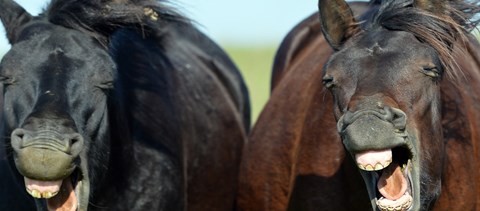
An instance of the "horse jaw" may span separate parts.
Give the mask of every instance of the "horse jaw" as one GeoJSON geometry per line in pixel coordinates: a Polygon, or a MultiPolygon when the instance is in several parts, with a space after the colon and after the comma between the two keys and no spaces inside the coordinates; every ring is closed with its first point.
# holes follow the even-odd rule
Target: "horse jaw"
{"type": "MultiPolygon", "coordinates": [[[[25,183],[28,193],[34,197],[37,209],[37,210],[60,211],[87,211],[89,202],[90,186],[87,167],[86,162],[81,162],[80,166],[74,174],[78,175],[71,175],[60,182],[61,186],[58,189],[59,191],[50,197],[44,197],[43,198],[41,194],[39,198],[37,194],[32,194],[32,190],[28,190],[28,184],[32,184],[32,180],[28,179],[25,179],[25,183]]],[[[45,184],[52,184],[57,182],[48,182],[45,184]]],[[[48,187],[48,189],[56,189],[58,188],[54,188],[48,187]]],[[[38,183],[38,181],[33,181],[33,183],[38,183]]]]}
{"type": "MultiPolygon", "coordinates": [[[[408,177],[407,181],[408,189],[404,195],[397,199],[398,201],[405,200],[410,200],[411,202],[409,206],[401,209],[402,210],[407,210],[411,211],[415,210],[419,210],[422,206],[420,198],[420,164],[418,156],[415,149],[411,149],[412,156],[409,160],[407,165],[402,170],[407,178],[408,177]]],[[[370,203],[371,201],[372,210],[389,210],[385,208],[381,209],[379,201],[381,196],[379,196],[378,184],[379,176],[375,171],[367,171],[360,168],[359,167],[359,171],[365,183],[369,195],[370,203]]],[[[394,203],[396,200],[388,200],[390,201],[394,203]]],[[[409,136],[409,138],[411,141],[413,137],[409,136]]]]}

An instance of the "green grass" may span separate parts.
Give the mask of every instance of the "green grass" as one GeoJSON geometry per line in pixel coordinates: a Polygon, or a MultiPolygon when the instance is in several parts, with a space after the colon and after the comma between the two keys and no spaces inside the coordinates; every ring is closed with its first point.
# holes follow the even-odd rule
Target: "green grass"
{"type": "Polygon", "coordinates": [[[229,55],[234,61],[242,73],[243,76],[246,81],[249,91],[251,103],[252,115],[252,124],[255,122],[269,97],[270,91],[270,78],[274,55],[277,47],[273,45],[269,46],[254,46],[256,47],[227,45],[225,49],[229,55]]]}

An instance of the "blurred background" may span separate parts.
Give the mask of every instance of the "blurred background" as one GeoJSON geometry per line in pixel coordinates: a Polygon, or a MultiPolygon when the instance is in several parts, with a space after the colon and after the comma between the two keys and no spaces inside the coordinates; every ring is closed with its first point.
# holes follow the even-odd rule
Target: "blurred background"
{"type": "MultiPolygon", "coordinates": [[[[223,47],[241,70],[249,88],[252,105],[252,121],[256,120],[269,95],[270,77],[271,68],[275,52],[283,38],[294,25],[317,10],[317,0],[245,0],[241,1],[225,0],[171,0],[173,5],[181,12],[195,21],[196,25],[204,32],[223,47]]],[[[32,14],[39,14],[47,4],[47,0],[15,0],[32,14]]],[[[3,26],[0,26],[0,58],[10,47],[5,37],[3,26]]]]}

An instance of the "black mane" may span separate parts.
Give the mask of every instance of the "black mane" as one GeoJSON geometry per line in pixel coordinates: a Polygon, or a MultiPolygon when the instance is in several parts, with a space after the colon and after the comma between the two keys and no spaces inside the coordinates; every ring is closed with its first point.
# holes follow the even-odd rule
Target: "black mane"
{"type": "Polygon", "coordinates": [[[475,14],[480,13],[480,0],[470,1],[452,0],[444,7],[437,7],[433,4],[430,11],[417,8],[415,4],[421,4],[422,1],[404,0],[397,0],[387,1],[383,0],[376,13],[373,17],[370,27],[382,27],[390,30],[405,31],[413,34],[419,39],[433,47],[438,53],[444,67],[446,75],[454,79],[463,74],[456,67],[455,61],[452,54],[453,44],[459,41],[461,43],[466,41],[466,35],[480,22],[477,20],[473,20],[475,14]],[[438,14],[436,10],[444,10],[438,14]],[[449,14],[447,15],[438,15],[440,14],[449,14]]]}
{"type": "Polygon", "coordinates": [[[44,12],[40,15],[52,23],[66,27],[83,31],[90,34],[98,39],[103,43],[107,42],[107,37],[118,28],[127,27],[140,29],[142,34],[147,34],[152,31],[161,32],[162,27],[158,27],[158,24],[190,24],[190,20],[183,15],[170,5],[168,1],[162,0],[158,1],[154,0],[134,0],[108,1],[94,0],[90,1],[74,0],[53,0],[44,12]]]}

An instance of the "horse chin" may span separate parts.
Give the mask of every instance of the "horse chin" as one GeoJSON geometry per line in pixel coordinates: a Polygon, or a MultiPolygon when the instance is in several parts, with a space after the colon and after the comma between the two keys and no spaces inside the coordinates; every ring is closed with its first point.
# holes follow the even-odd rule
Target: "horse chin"
{"type": "Polygon", "coordinates": [[[358,164],[358,155],[354,156],[357,161],[358,167],[366,185],[373,210],[379,210],[383,211],[392,210],[398,210],[403,211],[410,210],[414,210],[420,206],[420,202],[419,198],[420,194],[420,181],[418,171],[418,159],[416,159],[416,154],[412,148],[408,146],[402,146],[391,149],[383,150],[379,152],[369,152],[368,156],[373,156],[370,154],[379,153],[392,152],[391,159],[383,166],[379,165],[365,168],[358,164]]]}
{"type": "Polygon", "coordinates": [[[46,206],[49,211],[80,211],[87,210],[89,194],[89,188],[88,180],[84,177],[80,168],[77,168],[70,176],[62,180],[54,181],[39,181],[25,178],[26,191],[35,199],[37,206],[42,207],[46,206]]]}

